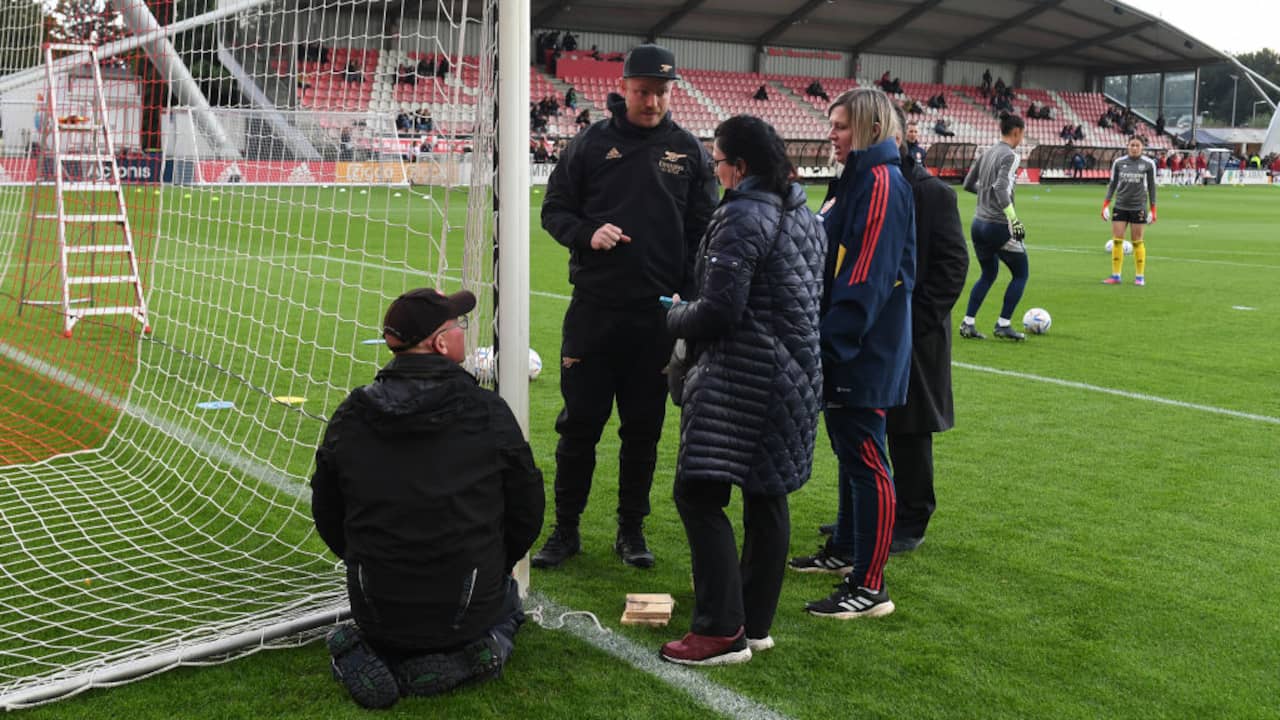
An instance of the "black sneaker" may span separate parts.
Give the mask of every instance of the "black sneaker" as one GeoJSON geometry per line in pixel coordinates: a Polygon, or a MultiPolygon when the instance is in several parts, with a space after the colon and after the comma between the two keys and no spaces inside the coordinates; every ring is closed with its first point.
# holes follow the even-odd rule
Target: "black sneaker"
{"type": "Polygon", "coordinates": [[[469,682],[477,682],[497,677],[502,669],[495,641],[487,637],[476,641],[455,652],[426,654],[409,658],[395,666],[395,677],[402,696],[429,696],[441,694],[469,682]]]}
{"type": "Polygon", "coordinates": [[[392,707],[399,699],[400,693],[396,680],[387,664],[370,648],[355,623],[345,623],[331,631],[326,640],[331,657],[331,663],[334,676],[343,684],[354,701],[362,707],[370,709],[383,709],[392,707]]]}
{"type": "Polygon", "coordinates": [[[838,555],[833,549],[830,540],[827,543],[819,547],[818,552],[810,556],[793,557],[788,563],[790,568],[799,572],[812,573],[822,573],[847,574],[852,568],[853,563],[851,559],[838,555]]]}
{"type": "Polygon", "coordinates": [[[827,598],[806,603],[806,609],[811,615],[844,619],[852,619],[866,617],[879,617],[892,613],[895,607],[885,590],[875,592],[863,587],[852,587],[846,581],[835,586],[835,591],[827,598]]]}
{"type": "Polygon", "coordinates": [[[532,567],[545,569],[558,567],[566,560],[580,553],[581,549],[580,535],[577,527],[569,528],[565,526],[557,525],[544,545],[531,559],[530,563],[532,567]]]}
{"type": "Polygon", "coordinates": [[[973,324],[962,322],[959,328],[959,333],[962,338],[973,339],[986,339],[985,335],[979,332],[973,324]]]}
{"type": "Polygon", "coordinates": [[[655,563],[655,558],[648,548],[642,528],[630,529],[624,529],[620,528],[615,543],[614,550],[621,558],[624,564],[633,567],[648,569],[653,567],[655,563]]]}
{"type": "Polygon", "coordinates": [[[889,553],[891,556],[898,555],[910,552],[919,547],[924,541],[924,536],[917,537],[908,537],[894,538],[891,542],[889,553]]]}
{"type": "Polygon", "coordinates": [[[994,330],[994,334],[996,337],[1003,338],[1015,341],[1021,341],[1025,340],[1025,335],[1022,333],[1014,330],[1012,326],[1001,326],[997,325],[994,330]]]}

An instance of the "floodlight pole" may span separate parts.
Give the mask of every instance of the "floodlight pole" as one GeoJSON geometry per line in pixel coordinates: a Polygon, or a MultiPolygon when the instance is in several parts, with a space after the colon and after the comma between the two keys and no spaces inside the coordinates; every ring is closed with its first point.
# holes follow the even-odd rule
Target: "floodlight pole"
{"type": "Polygon", "coordinates": [[[1236,127],[1236,106],[1239,75],[1235,74],[1231,74],[1230,76],[1233,81],[1232,110],[1231,119],[1231,127],[1236,127]]]}

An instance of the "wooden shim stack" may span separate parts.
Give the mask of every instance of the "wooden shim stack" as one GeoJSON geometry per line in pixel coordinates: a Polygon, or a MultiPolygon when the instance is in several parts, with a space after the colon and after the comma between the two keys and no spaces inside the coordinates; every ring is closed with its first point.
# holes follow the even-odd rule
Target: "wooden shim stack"
{"type": "Polygon", "coordinates": [[[674,604],[674,599],[670,594],[662,593],[631,593],[626,596],[626,604],[624,612],[621,618],[621,624],[628,625],[666,626],[670,620],[674,604]]]}

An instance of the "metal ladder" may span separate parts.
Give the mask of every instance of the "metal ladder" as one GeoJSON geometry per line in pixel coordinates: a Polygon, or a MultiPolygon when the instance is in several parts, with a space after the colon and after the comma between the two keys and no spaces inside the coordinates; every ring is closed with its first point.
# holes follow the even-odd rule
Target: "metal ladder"
{"type": "MultiPolygon", "coordinates": [[[[41,130],[41,148],[52,155],[52,179],[44,176],[49,164],[41,162],[36,185],[54,188],[55,213],[41,206],[39,190],[33,193],[29,231],[18,310],[19,314],[24,305],[60,305],[64,320],[63,337],[70,337],[77,322],[91,316],[130,315],[143,324],[143,333],[150,333],[147,309],[110,124],[101,69],[94,46],[54,43],[43,45],[46,74],[46,103],[38,110],[46,115],[41,130]],[[55,222],[61,300],[38,300],[28,297],[28,272],[37,224],[41,222],[55,222]],[[122,284],[131,286],[130,300],[111,305],[95,305],[94,288],[122,284]],[[87,65],[93,88],[86,115],[79,115],[81,107],[70,104],[77,100],[74,79],[83,76],[87,65]],[[123,274],[99,274],[94,271],[98,258],[105,256],[114,268],[124,268],[123,274]],[[58,72],[67,79],[64,113],[60,113],[58,72]],[[72,214],[67,205],[80,208],[86,205],[94,212],[72,214]],[[86,193],[113,193],[114,207],[99,196],[86,193]],[[86,288],[88,297],[73,296],[73,288],[86,288]],[[55,60],[54,52],[75,53],[55,60]],[[88,264],[74,260],[78,256],[87,256],[88,264]]],[[[117,290],[115,297],[127,295],[117,290]]]]}

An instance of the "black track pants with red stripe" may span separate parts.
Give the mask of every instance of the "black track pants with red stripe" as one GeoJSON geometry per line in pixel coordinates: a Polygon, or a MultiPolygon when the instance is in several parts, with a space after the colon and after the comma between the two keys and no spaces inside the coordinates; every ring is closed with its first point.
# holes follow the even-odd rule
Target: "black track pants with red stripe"
{"type": "Polygon", "coordinates": [[[886,451],[886,423],[884,410],[878,409],[829,406],[824,410],[828,433],[839,463],[838,510],[833,544],[838,553],[853,559],[853,568],[848,579],[850,584],[878,591],[884,587],[883,571],[888,559],[895,519],[896,505],[894,488],[886,451]]]}

